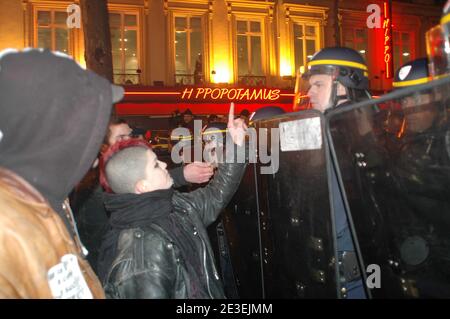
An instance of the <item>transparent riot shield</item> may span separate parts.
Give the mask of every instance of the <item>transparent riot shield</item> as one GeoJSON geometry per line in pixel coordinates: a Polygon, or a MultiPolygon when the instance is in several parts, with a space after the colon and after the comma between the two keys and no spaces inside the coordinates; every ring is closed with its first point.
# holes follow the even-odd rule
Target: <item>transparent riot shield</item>
{"type": "Polygon", "coordinates": [[[450,137],[447,113],[449,103],[450,79],[446,78],[422,85],[395,91],[380,98],[348,106],[338,107],[327,114],[327,130],[333,159],[337,164],[339,181],[345,192],[345,202],[358,256],[366,275],[365,281],[370,297],[378,298],[450,298],[450,137]]]}
{"type": "Polygon", "coordinates": [[[337,298],[335,250],[332,215],[330,204],[329,181],[329,160],[321,113],[311,110],[282,115],[266,120],[255,121],[258,132],[258,165],[256,166],[261,244],[264,295],[268,298],[337,298]],[[266,149],[270,154],[271,169],[268,169],[269,163],[265,163],[266,149]],[[264,137],[263,131],[267,132],[267,138],[264,137]]]}

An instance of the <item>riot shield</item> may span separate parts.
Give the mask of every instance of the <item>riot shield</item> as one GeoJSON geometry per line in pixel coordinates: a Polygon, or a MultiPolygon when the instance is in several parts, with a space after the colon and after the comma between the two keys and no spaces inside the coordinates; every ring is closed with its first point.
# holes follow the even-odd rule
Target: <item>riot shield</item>
{"type": "Polygon", "coordinates": [[[258,144],[259,163],[256,168],[258,179],[257,183],[262,256],[264,293],[267,298],[337,298],[335,240],[333,234],[333,219],[330,205],[329,178],[330,165],[321,112],[310,110],[296,113],[286,114],[269,119],[254,122],[259,133],[258,144]],[[272,171],[264,171],[268,164],[262,162],[264,150],[270,150],[272,171]],[[272,139],[272,134],[279,134],[279,138],[272,139]],[[268,133],[268,137],[264,139],[263,129],[268,133]],[[278,155],[278,170],[274,163],[278,155]],[[276,141],[280,145],[272,145],[276,141]]]}
{"type": "Polygon", "coordinates": [[[450,79],[446,78],[411,88],[407,88],[390,93],[377,99],[335,109],[326,115],[328,135],[333,158],[339,167],[339,181],[345,190],[345,202],[356,248],[363,269],[367,271],[365,283],[372,298],[450,298],[450,135],[447,117],[447,108],[449,104],[450,79]]]}
{"type": "Polygon", "coordinates": [[[229,298],[264,298],[261,262],[261,248],[256,181],[255,168],[255,164],[249,164],[247,168],[240,185],[234,196],[226,208],[221,214],[221,218],[208,229],[219,266],[224,284],[226,296],[229,298]]]}

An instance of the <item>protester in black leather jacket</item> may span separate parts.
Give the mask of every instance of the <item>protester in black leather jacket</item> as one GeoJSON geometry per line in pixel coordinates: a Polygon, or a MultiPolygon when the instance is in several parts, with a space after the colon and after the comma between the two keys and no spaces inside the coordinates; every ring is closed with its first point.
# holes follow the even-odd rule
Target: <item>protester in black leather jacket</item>
{"type": "Polygon", "coordinates": [[[213,253],[206,230],[207,226],[216,220],[221,211],[227,204],[238,187],[245,169],[245,163],[226,163],[219,165],[218,171],[209,185],[190,193],[180,193],[169,188],[136,194],[128,193],[105,195],[105,206],[111,213],[111,222],[112,228],[102,246],[99,268],[100,275],[108,297],[113,298],[225,298],[224,292],[216,267],[213,253]]]}

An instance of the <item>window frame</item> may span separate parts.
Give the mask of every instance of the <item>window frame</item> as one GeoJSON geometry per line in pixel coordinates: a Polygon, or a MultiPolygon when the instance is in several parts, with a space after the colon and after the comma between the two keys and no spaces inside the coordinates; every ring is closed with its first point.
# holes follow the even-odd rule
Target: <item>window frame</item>
{"type": "Polygon", "coordinates": [[[303,48],[303,59],[304,57],[303,65],[305,69],[308,62],[306,43],[307,40],[315,40],[315,52],[317,52],[323,47],[322,42],[322,38],[320,22],[313,19],[294,18],[290,20],[289,29],[289,35],[291,52],[290,57],[291,55],[291,64],[293,67],[293,71],[295,72],[299,71],[295,64],[295,40],[294,25],[301,25],[303,30],[302,42],[303,48]],[[307,36],[305,31],[307,26],[313,26],[315,29],[315,37],[307,36]]]}
{"type": "Polygon", "coordinates": [[[263,22],[258,19],[242,19],[236,18],[236,51],[237,49],[237,40],[238,36],[245,36],[247,44],[247,53],[248,71],[252,72],[251,71],[252,67],[252,37],[259,37],[261,41],[261,53],[260,51],[261,59],[261,63],[262,75],[257,75],[249,73],[245,75],[239,75],[238,70],[239,70],[238,59],[236,60],[237,68],[237,76],[267,76],[264,68],[263,55],[264,57],[263,50],[263,22]],[[244,34],[239,33],[237,26],[238,22],[246,22],[247,28],[244,34]],[[251,23],[256,22],[260,24],[260,32],[251,32],[251,23]]]}
{"type": "Polygon", "coordinates": [[[369,59],[369,54],[370,50],[369,43],[368,37],[369,39],[369,33],[367,28],[365,28],[357,26],[354,26],[350,27],[346,27],[342,28],[342,42],[343,46],[346,46],[346,42],[344,37],[346,30],[350,30],[352,33],[352,44],[351,48],[361,54],[366,62],[366,64],[369,59]],[[356,35],[357,34],[357,30],[361,30],[366,33],[365,52],[365,54],[363,54],[357,50],[356,45],[359,43],[364,43],[364,41],[355,41],[359,39],[356,35]]]}
{"type": "MultiPolygon", "coordinates": [[[[232,11],[231,27],[231,37],[232,39],[231,44],[232,48],[233,74],[233,82],[239,84],[239,77],[247,77],[251,76],[264,78],[264,84],[267,84],[268,79],[270,75],[269,60],[270,60],[269,55],[269,42],[267,38],[267,30],[266,32],[268,13],[252,12],[232,11]],[[262,75],[239,75],[238,72],[239,68],[238,61],[238,51],[237,40],[238,38],[237,23],[239,21],[260,22],[261,56],[261,61],[262,75]]],[[[248,59],[250,56],[252,51],[248,50],[248,59]]],[[[247,43],[251,38],[251,34],[247,38],[247,43]]]]}
{"type": "MultiPolygon", "coordinates": [[[[140,8],[136,7],[113,5],[108,5],[108,14],[120,14],[121,18],[121,23],[120,28],[121,38],[124,38],[125,27],[131,30],[136,31],[136,55],[138,64],[138,68],[135,70],[141,70],[141,73],[136,72],[138,79],[137,85],[142,84],[144,80],[142,76],[143,65],[142,52],[142,30],[141,32],[142,24],[142,13],[140,8]],[[136,26],[125,26],[125,15],[136,15],[136,26]]],[[[122,50],[121,59],[121,69],[122,73],[115,73],[114,71],[115,69],[113,64],[113,77],[117,74],[121,75],[126,73],[127,69],[125,69],[126,63],[125,55],[124,50],[124,41],[121,45],[122,50]]],[[[110,28],[111,30],[111,23],[110,28]]]]}
{"type": "MultiPolygon", "coordinates": [[[[416,32],[412,30],[399,29],[396,29],[392,30],[392,35],[393,55],[394,53],[395,47],[398,46],[400,50],[400,52],[403,46],[402,34],[408,34],[409,36],[409,56],[408,61],[413,61],[416,57],[416,53],[415,38],[417,33],[416,32]],[[396,40],[395,33],[399,33],[399,36],[396,40]]],[[[394,70],[396,70],[401,66],[407,62],[405,61],[404,60],[403,55],[404,54],[400,53],[400,57],[401,61],[400,60],[398,64],[396,69],[395,66],[395,62],[393,66],[394,70]]],[[[397,57],[393,56],[393,60],[397,57]]]]}
{"type": "MultiPolygon", "coordinates": [[[[291,77],[295,78],[299,70],[296,69],[295,60],[295,49],[294,24],[306,25],[310,25],[315,27],[316,36],[315,47],[316,52],[324,47],[324,26],[327,24],[329,9],[328,7],[289,3],[283,4],[285,16],[285,27],[284,38],[280,38],[279,44],[280,50],[279,75],[283,72],[281,63],[287,61],[290,65],[291,77]]],[[[304,61],[307,61],[306,50],[306,45],[303,46],[304,61]]],[[[283,76],[290,76],[287,74],[283,74],[283,76]]],[[[306,43],[306,37],[303,42],[306,43]]]]}
{"type": "Polygon", "coordinates": [[[203,82],[206,82],[206,70],[205,58],[206,54],[205,47],[205,18],[204,14],[200,13],[196,13],[190,12],[186,13],[178,12],[173,12],[171,19],[172,19],[171,23],[173,30],[171,34],[173,38],[173,53],[172,57],[175,83],[175,85],[178,85],[176,81],[177,76],[194,76],[196,73],[188,74],[177,73],[176,66],[176,38],[175,33],[177,32],[176,27],[176,22],[175,22],[177,18],[183,18],[187,19],[187,27],[188,31],[186,40],[187,44],[187,50],[186,54],[187,60],[187,69],[191,69],[195,68],[195,61],[191,61],[191,43],[190,39],[192,31],[190,27],[192,18],[200,18],[200,25],[201,40],[202,48],[201,46],[202,64],[203,82]]]}
{"type": "MultiPolygon", "coordinates": [[[[56,42],[55,29],[63,25],[55,24],[54,23],[55,12],[63,12],[67,15],[67,7],[73,3],[69,2],[56,3],[54,2],[40,2],[38,3],[32,2],[32,36],[31,40],[32,44],[31,46],[38,49],[38,33],[40,28],[51,29],[51,46],[50,50],[55,51],[56,42]],[[38,22],[38,11],[45,11],[50,12],[50,25],[47,27],[39,27],[38,22]]],[[[75,43],[76,43],[79,37],[79,32],[77,28],[69,29],[66,24],[66,28],[68,32],[68,52],[61,52],[73,57],[75,59],[77,59],[78,54],[75,43]]]]}
{"type": "Polygon", "coordinates": [[[175,60],[176,56],[175,37],[175,17],[201,17],[201,29],[202,51],[202,60],[203,82],[204,84],[209,83],[211,79],[210,72],[211,69],[210,62],[212,55],[210,43],[210,35],[211,23],[210,18],[211,18],[207,1],[203,0],[199,1],[194,1],[190,0],[189,2],[193,2],[193,7],[188,7],[180,6],[176,3],[168,2],[167,13],[167,20],[166,18],[168,34],[167,51],[170,58],[168,62],[168,73],[169,79],[168,83],[171,84],[176,85],[176,75],[175,60]]]}

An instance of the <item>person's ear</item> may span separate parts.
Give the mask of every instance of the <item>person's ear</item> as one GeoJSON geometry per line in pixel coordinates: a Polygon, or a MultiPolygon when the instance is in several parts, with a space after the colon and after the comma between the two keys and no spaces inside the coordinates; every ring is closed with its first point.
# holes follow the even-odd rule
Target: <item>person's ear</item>
{"type": "Polygon", "coordinates": [[[135,186],[135,193],[137,194],[141,194],[147,192],[148,192],[149,188],[149,182],[146,180],[142,179],[138,181],[135,186]]]}

